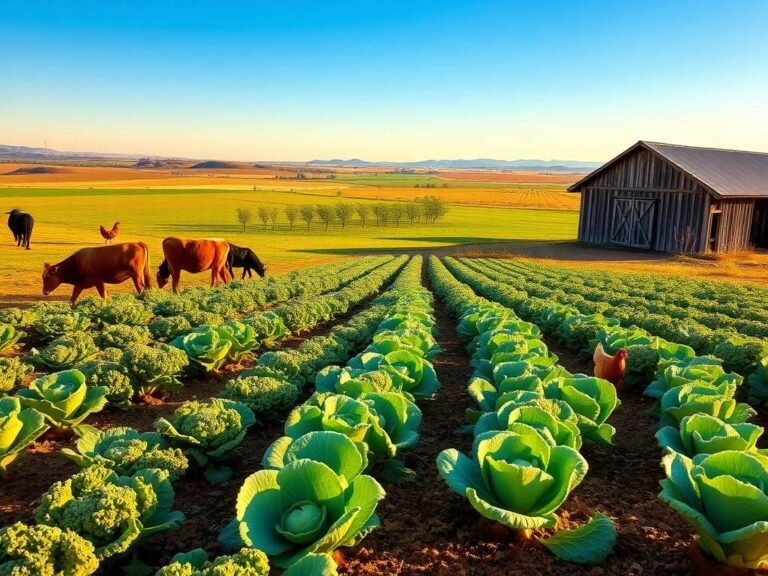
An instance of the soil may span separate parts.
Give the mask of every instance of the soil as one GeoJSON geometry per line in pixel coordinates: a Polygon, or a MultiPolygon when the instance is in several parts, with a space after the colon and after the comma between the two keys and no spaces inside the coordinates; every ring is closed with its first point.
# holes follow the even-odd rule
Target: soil
{"type": "MultiPolygon", "coordinates": [[[[599,567],[585,567],[560,561],[534,539],[522,542],[489,529],[465,499],[451,492],[436,471],[435,458],[446,447],[468,451],[472,436],[455,434],[471,401],[465,391],[471,372],[468,355],[455,330],[455,322],[437,302],[436,319],[443,353],[435,359],[435,369],[443,386],[434,398],[420,402],[423,415],[420,443],[404,455],[406,465],[418,472],[417,482],[400,486],[384,485],[388,495],[378,508],[383,527],[369,535],[357,549],[341,551],[341,573],[351,575],[438,575],[633,574],[688,574],[690,563],[689,549],[695,537],[685,522],[657,499],[661,455],[653,437],[657,419],[647,413],[654,403],[632,390],[622,392],[622,402],[609,420],[617,429],[613,447],[585,446],[582,451],[591,470],[560,511],[562,527],[573,528],[598,511],[611,517],[620,533],[614,553],[599,567]]],[[[233,515],[236,495],[245,478],[259,468],[264,449],[281,434],[284,415],[278,421],[256,424],[232,457],[233,477],[226,483],[212,487],[204,478],[189,473],[176,485],[176,507],[187,515],[187,521],[179,531],[153,536],[142,546],[141,559],[152,565],[162,565],[175,553],[201,547],[213,554],[221,553],[216,543],[218,533],[233,515]]],[[[0,492],[0,526],[18,520],[31,521],[39,496],[55,481],[64,479],[78,469],[58,451],[74,441],[41,441],[24,454],[0,492]]],[[[129,411],[108,410],[90,417],[89,424],[102,428],[124,425],[147,431],[159,416],[170,414],[182,401],[212,397],[222,388],[228,373],[203,381],[187,381],[181,393],[166,403],[142,405],[129,411]]],[[[550,341],[549,346],[571,372],[590,372],[591,365],[550,341]]],[[[317,335],[330,328],[331,323],[312,332],[317,335]]],[[[285,342],[292,347],[301,339],[285,342]]]]}

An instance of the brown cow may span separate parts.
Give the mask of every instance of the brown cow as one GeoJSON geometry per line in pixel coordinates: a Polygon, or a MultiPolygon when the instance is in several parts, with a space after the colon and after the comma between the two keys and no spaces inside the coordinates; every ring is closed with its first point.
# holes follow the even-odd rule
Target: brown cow
{"type": "Polygon", "coordinates": [[[219,239],[181,239],[174,237],[167,237],[163,242],[164,261],[160,264],[156,279],[160,288],[167,284],[169,277],[172,277],[172,287],[174,292],[178,292],[181,270],[196,274],[211,269],[211,286],[215,285],[220,281],[226,283],[230,281],[231,277],[227,268],[227,259],[229,251],[229,245],[225,240],[219,239]]]}
{"type": "Polygon", "coordinates": [[[123,243],[105,246],[83,248],[64,260],[54,265],[44,264],[43,277],[43,294],[47,296],[62,283],[75,285],[70,301],[73,305],[84,289],[95,287],[102,298],[106,297],[105,284],[118,284],[128,279],[132,279],[137,292],[151,288],[150,259],[148,246],[142,242],[136,243],[123,243]]]}

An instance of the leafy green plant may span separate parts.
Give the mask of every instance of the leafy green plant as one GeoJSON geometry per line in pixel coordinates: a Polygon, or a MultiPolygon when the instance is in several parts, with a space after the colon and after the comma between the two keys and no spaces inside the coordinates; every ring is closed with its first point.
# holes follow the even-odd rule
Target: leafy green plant
{"type": "Polygon", "coordinates": [[[126,349],[120,362],[127,370],[137,394],[142,395],[165,394],[178,391],[182,386],[178,376],[190,362],[183,351],[167,344],[161,344],[154,346],[135,344],[126,349]]]}
{"type": "Polygon", "coordinates": [[[754,373],[750,375],[748,379],[749,391],[749,398],[750,402],[761,403],[768,399],[768,356],[766,356],[759,363],[754,373]]]}
{"type": "Polygon", "coordinates": [[[7,308],[0,309],[0,323],[5,324],[9,324],[18,329],[24,329],[32,327],[33,323],[37,319],[38,315],[35,311],[30,308],[9,307],[7,308]]]}
{"type": "Polygon", "coordinates": [[[158,469],[166,471],[172,482],[183,476],[190,464],[180,449],[169,448],[163,437],[157,432],[139,432],[129,427],[117,427],[102,431],[89,426],[82,426],[78,432],[79,437],[76,443],[76,451],[68,448],[62,448],[61,453],[81,467],[100,466],[114,470],[117,474],[129,476],[143,469],[158,469]]]}
{"type": "Polygon", "coordinates": [[[717,357],[723,360],[724,368],[729,371],[744,375],[753,373],[757,368],[763,358],[768,357],[768,342],[755,338],[747,338],[739,336],[733,336],[716,344],[713,350],[713,354],[717,357]]]}
{"type": "Polygon", "coordinates": [[[148,327],[154,339],[163,341],[167,341],[190,332],[192,328],[188,320],[182,316],[174,316],[166,317],[158,316],[151,321],[148,327]]]}
{"type": "Polygon", "coordinates": [[[30,383],[29,387],[18,391],[17,395],[22,406],[32,408],[44,414],[48,422],[56,428],[74,428],[81,424],[89,414],[102,410],[106,403],[107,388],[99,386],[88,388],[84,374],[78,370],[65,370],[40,377],[30,383]]]}
{"type": "Polygon", "coordinates": [[[608,381],[593,377],[573,377],[554,380],[547,385],[545,391],[545,396],[552,399],[561,400],[569,404],[577,416],[578,426],[584,439],[595,443],[610,444],[615,433],[615,428],[606,422],[619,403],[615,387],[608,381]]]}
{"type": "Polygon", "coordinates": [[[432,396],[439,389],[440,385],[433,367],[431,363],[417,354],[406,350],[398,350],[385,354],[366,352],[350,360],[348,366],[369,371],[380,370],[386,371],[392,378],[395,387],[411,394],[417,398],[424,398],[432,396]]]}
{"type": "Polygon", "coordinates": [[[139,470],[133,477],[120,476],[107,468],[92,466],[81,471],[66,480],[54,483],[43,496],[35,514],[36,523],[72,530],[93,543],[98,560],[103,560],[130,551],[145,537],[157,533],[178,528],[185,520],[184,513],[172,510],[175,494],[166,472],[154,469],[139,470]]]}
{"type": "Polygon", "coordinates": [[[284,410],[294,405],[298,397],[299,391],[298,387],[292,382],[282,378],[278,374],[268,375],[269,373],[262,375],[246,372],[227,382],[221,397],[246,405],[258,416],[269,418],[274,418],[284,410]]]}
{"type": "Polygon", "coordinates": [[[242,441],[248,430],[256,421],[253,411],[245,405],[225,399],[213,399],[206,403],[195,401],[186,402],[179,407],[169,419],[160,417],[155,423],[156,430],[171,440],[171,442],[181,447],[185,454],[203,468],[206,478],[212,483],[225,482],[231,476],[232,470],[221,463],[242,441]]]}
{"type": "Polygon", "coordinates": [[[231,343],[227,354],[227,359],[236,362],[243,356],[258,348],[260,344],[255,328],[253,326],[233,320],[229,320],[217,328],[219,337],[231,343]]]}
{"type": "MultiPolygon", "coordinates": [[[[270,570],[268,559],[266,555],[258,549],[250,548],[243,548],[236,554],[217,557],[211,561],[205,551],[201,549],[196,549],[189,552],[175,555],[172,559],[171,563],[156,572],[154,576],[269,576],[270,570]]],[[[316,574],[320,576],[321,573],[313,572],[306,572],[305,574],[316,574]]]]}
{"type": "Polygon", "coordinates": [[[756,443],[764,431],[762,427],[748,423],[727,423],[714,416],[703,413],[696,413],[682,418],[679,424],[679,428],[672,426],[665,426],[655,434],[660,447],[692,457],[701,454],[711,454],[727,450],[748,451],[757,451],[756,443]]]}
{"type": "Polygon", "coordinates": [[[375,512],[378,503],[385,495],[384,490],[372,477],[365,475],[342,479],[326,464],[303,458],[289,463],[279,470],[260,470],[248,477],[241,488],[237,501],[236,518],[231,527],[223,532],[220,541],[225,548],[237,548],[244,544],[264,551],[276,566],[288,567],[315,553],[330,553],[341,546],[354,546],[380,524],[375,512]]]}
{"type": "Polygon", "coordinates": [[[33,367],[23,362],[17,357],[10,357],[6,358],[0,358],[0,394],[13,390],[16,386],[20,386],[24,382],[25,376],[33,371],[33,367]]]}
{"type": "Polygon", "coordinates": [[[93,356],[98,350],[92,337],[84,332],[74,332],[57,337],[41,350],[33,349],[28,357],[31,362],[37,365],[53,371],[57,371],[69,369],[93,356]]]}
{"type": "Polygon", "coordinates": [[[87,330],[91,325],[90,319],[82,313],[69,310],[59,312],[52,312],[40,314],[35,320],[32,326],[36,332],[45,338],[51,338],[74,332],[81,332],[87,330]]]}
{"type": "Polygon", "coordinates": [[[552,446],[532,426],[517,424],[514,431],[493,431],[480,434],[475,438],[471,458],[454,449],[444,450],[437,456],[437,464],[440,474],[453,491],[468,499],[470,503],[482,516],[528,535],[532,529],[554,527],[557,522],[555,513],[570,493],[585,477],[588,467],[586,460],[574,449],[567,446],[552,446]]]}
{"type": "Polygon", "coordinates": [[[145,305],[142,301],[137,299],[132,295],[121,295],[112,296],[96,313],[97,317],[107,324],[122,324],[136,326],[146,326],[153,317],[153,313],[151,309],[145,305]]]}
{"type": "Polygon", "coordinates": [[[32,408],[23,408],[19,399],[15,397],[0,398],[0,477],[6,477],[8,466],[18,457],[21,452],[47,430],[47,425],[43,414],[32,408]]]}
{"type": "Polygon", "coordinates": [[[244,318],[242,322],[254,328],[258,340],[266,344],[271,344],[283,338],[289,334],[289,331],[281,317],[272,312],[268,311],[266,312],[260,312],[244,318]]]}
{"type": "Polygon", "coordinates": [[[720,360],[712,357],[705,356],[693,358],[684,364],[673,364],[666,367],[658,376],[656,380],[649,384],[644,393],[649,397],[660,398],[668,391],[675,387],[699,381],[703,381],[716,386],[726,382],[731,382],[738,386],[742,380],[741,376],[734,374],[729,374],[722,368],[720,360]]]}
{"type": "Polygon", "coordinates": [[[0,529],[0,574],[11,576],[89,576],[99,568],[99,562],[93,544],[73,531],[45,525],[31,526],[18,522],[0,529]]]}
{"type": "Polygon", "coordinates": [[[687,384],[670,389],[661,399],[661,425],[667,425],[678,426],[684,417],[700,413],[714,416],[725,422],[732,424],[744,423],[757,413],[747,404],[738,402],[735,398],[736,384],[732,382],[722,382],[719,386],[695,381],[687,384]]]}
{"type": "Polygon", "coordinates": [[[13,325],[7,324],[0,324],[0,354],[4,354],[10,352],[15,347],[18,342],[26,333],[16,329],[13,325]]]}
{"type": "Polygon", "coordinates": [[[192,365],[204,372],[209,372],[217,370],[222,367],[227,360],[229,351],[232,344],[230,340],[223,338],[217,330],[209,326],[201,326],[185,335],[177,337],[172,341],[171,345],[185,352],[192,365]]]}
{"type": "Polygon", "coordinates": [[[149,329],[145,326],[137,326],[125,324],[108,324],[103,327],[97,338],[98,347],[104,348],[108,347],[123,348],[135,343],[144,344],[148,344],[151,336],[149,329]]]}
{"type": "Polygon", "coordinates": [[[134,393],[134,388],[126,368],[118,362],[97,360],[93,359],[77,366],[86,378],[86,382],[90,388],[101,386],[108,389],[106,397],[110,405],[122,409],[129,409],[134,393]]]}
{"type": "Polygon", "coordinates": [[[687,520],[699,535],[698,544],[710,556],[719,562],[740,568],[757,569],[768,569],[768,552],[766,546],[768,535],[768,496],[765,491],[768,486],[768,457],[756,453],[728,450],[709,455],[704,455],[691,459],[682,454],[671,452],[662,459],[667,478],[661,482],[662,488],[659,498],[687,520]]]}

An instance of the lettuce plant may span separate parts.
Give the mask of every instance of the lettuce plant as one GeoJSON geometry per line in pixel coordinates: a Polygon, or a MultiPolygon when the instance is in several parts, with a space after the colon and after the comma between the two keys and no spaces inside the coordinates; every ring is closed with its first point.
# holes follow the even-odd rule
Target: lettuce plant
{"type": "MultiPolygon", "coordinates": [[[[220,541],[226,548],[236,548],[243,544],[264,551],[277,567],[289,567],[311,554],[327,554],[342,546],[354,546],[381,523],[375,513],[378,502],[386,496],[383,489],[371,476],[363,475],[343,479],[326,464],[303,458],[289,463],[279,470],[259,470],[246,479],[237,498],[236,518],[231,527],[223,532],[220,541]]],[[[307,573],[299,570],[297,574],[307,573]]]]}
{"type": "Polygon", "coordinates": [[[76,451],[68,448],[62,448],[61,453],[81,467],[100,466],[113,470],[120,475],[133,475],[139,470],[152,468],[166,471],[172,482],[183,476],[190,464],[180,449],[169,448],[163,437],[157,432],[138,432],[132,428],[124,427],[111,428],[103,431],[89,426],[81,426],[76,444],[76,451]]]}
{"type": "Polygon", "coordinates": [[[223,399],[213,399],[208,402],[189,401],[181,405],[169,419],[160,417],[155,423],[156,430],[171,440],[171,442],[181,447],[185,454],[203,468],[206,478],[212,483],[226,482],[233,471],[220,463],[243,441],[249,427],[256,423],[255,415],[251,409],[237,402],[223,399]]]}
{"type": "Polygon", "coordinates": [[[764,569],[768,568],[768,472],[768,457],[752,452],[727,450],[713,454],[696,456],[693,460],[682,454],[671,452],[664,457],[663,462],[667,478],[661,482],[662,488],[659,498],[688,520],[699,535],[698,544],[709,555],[718,561],[735,567],[749,569],[764,569]]]}
{"type": "Polygon", "coordinates": [[[415,353],[404,350],[397,350],[386,354],[366,352],[352,359],[348,364],[352,368],[363,369],[367,371],[382,370],[390,374],[396,387],[411,394],[417,398],[424,398],[432,396],[440,387],[435,371],[431,363],[415,353]]]}
{"type": "Polygon", "coordinates": [[[746,451],[757,451],[756,443],[764,431],[762,427],[748,423],[728,423],[716,417],[703,413],[698,413],[684,417],[679,424],[679,428],[672,426],[665,426],[655,434],[660,447],[692,457],[701,454],[711,454],[727,450],[746,451]]]}
{"type": "MultiPolygon", "coordinates": [[[[236,554],[220,556],[211,561],[205,551],[201,549],[196,549],[186,553],[176,554],[172,559],[171,563],[155,572],[155,576],[269,576],[270,568],[267,556],[258,549],[248,548],[243,548],[236,554]]],[[[307,572],[304,574],[315,574],[319,576],[325,573],[313,572],[307,572]]]]}
{"type": "Polygon", "coordinates": [[[33,367],[24,363],[17,357],[10,357],[6,358],[0,358],[0,394],[9,392],[24,382],[25,376],[33,371],[33,367]]]}
{"type": "Polygon", "coordinates": [[[759,403],[763,402],[768,399],[768,355],[759,362],[755,371],[748,377],[749,393],[750,402],[759,403]]]}
{"type": "Polygon", "coordinates": [[[232,344],[230,340],[223,338],[215,328],[208,326],[201,326],[185,335],[178,337],[171,341],[171,345],[185,352],[192,365],[204,372],[210,372],[220,369],[228,359],[228,354],[232,344]]]}
{"type": "Polygon", "coordinates": [[[7,324],[0,324],[0,354],[4,354],[10,352],[21,338],[25,335],[25,333],[16,329],[13,325],[7,324]]]}
{"type": "Polygon", "coordinates": [[[510,528],[530,534],[531,529],[553,527],[558,523],[555,513],[570,493],[585,477],[588,467],[587,462],[579,452],[567,446],[553,446],[533,427],[517,423],[515,430],[485,432],[475,438],[471,458],[453,449],[444,450],[437,456],[437,464],[440,474],[453,491],[468,499],[471,505],[483,516],[510,528]]]}
{"type": "Polygon", "coordinates": [[[136,391],[139,395],[164,394],[177,391],[181,388],[181,383],[177,377],[187,365],[189,361],[185,353],[177,348],[166,344],[161,344],[154,346],[135,344],[126,349],[120,362],[127,370],[136,391]]]}
{"type": "Polygon", "coordinates": [[[183,513],[172,510],[175,494],[166,472],[154,469],[141,470],[131,477],[117,475],[113,470],[93,465],[65,480],[54,483],[43,496],[35,514],[36,523],[72,530],[93,543],[99,561],[131,551],[143,537],[177,528],[186,520],[183,513]]]}
{"type": "Polygon", "coordinates": [[[23,408],[19,399],[15,397],[0,398],[0,477],[6,477],[8,467],[26,447],[33,443],[38,437],[46,431],[48,427],[43,414],[32,408],[23,408]]]}
{"type": "Polygon", "coordinates": [[[29,357],[31,362],[41,367],[56,371],[69,369],[93,356],[98,350],[92,337],[84,332],[74,332],[57,337],[41,350],[33,348],[29,357]]]}
{"type": "Polygon", "coordinates": [[[742,377],[736,374],[728,373],[722,368],[720,360],[712,357],[702,356],[693,359],[684,364],[674,364],[667,366],[645,390],[645,395],[656,398],[662,398],[666,392],[676,387],[698,381],[703,381],[716,386],[728,382],[737,385],[741,384],[742,377]]]}
{"type": "MultiPolygon", "coordinates": [[[[357,398],[364,394],[379,392],[387,392],[396,391],[391,374],[384,370],[375,370],[371,371],[347,367],[327,366],[315,375],[315,389],[319,392],[331,392],[357,398]]],[[[398,392],[408,399],[413,401],[413,396],[399,389],[398,392]]]]}
{"type": "Polygon", "coordinates": [[[107,388],[99,386],[88,388],[84,374],[77,370],[67,370],[43,376],[30,383],[29,387],[18,391],[17,396],[23,406],[33,408],[45,415],[47,421],[56,428],[75,428],[82,423],[89,414],[102,410],[106,403],[107,388]]]}
{"type": "Polygon", "coordinates": [[[615,433],[615,428],[606,422],[619,403],[615,387],[608,381],[593,377],[575,377],[571,378],[561,378],[550,382],[545,389],[545,396],[552,399],[561,400],[569,404],[576,414],[579,428],[584,439],[595,443],[610,444],[615,433]]]}
{"type": "Polygon", "coordinates": [[[0,574],[12,576],[90,576],[100,567],[93,544],[73,531],[45,525],[29,526],[22,523],[16,523],[0,529],[0,574]]]}
{"type": "Polygon", "coordinates": [[[714,416],[725,422],[732,424],[744,423],[757,413],[746,403],[740,403],[735,399],[736,389],[736,383],[727,381],[716,386],[702,382],[695,382],[670,389],[661,399],[661,425],[667,425],[678,426],[684,417],[700,413],[714,416]]]}

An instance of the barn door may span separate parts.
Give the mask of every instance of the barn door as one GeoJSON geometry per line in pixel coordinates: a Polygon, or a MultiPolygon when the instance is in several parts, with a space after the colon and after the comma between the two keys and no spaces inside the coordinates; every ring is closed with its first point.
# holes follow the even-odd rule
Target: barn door
{"type": "Polygon", "coordinates": [[[613,208],[613,224],[611,238],[611,243],[631,247],[647,249],[651,248],[653,244],[653,235],[655,208],[655,200],[643,198],[615,198],[613,208]]]}

